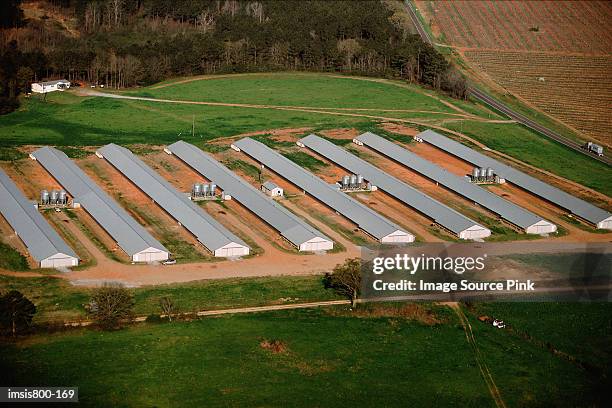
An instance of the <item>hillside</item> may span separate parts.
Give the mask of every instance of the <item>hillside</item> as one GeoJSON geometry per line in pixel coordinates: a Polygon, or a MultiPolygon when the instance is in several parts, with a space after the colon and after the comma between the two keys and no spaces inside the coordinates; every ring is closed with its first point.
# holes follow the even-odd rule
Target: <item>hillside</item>
{"type": "Polygon", "coordinates": [[[521,99],[559,120],[579,133],[584,139],[600,141],[608,146],[612,146],[612,124],[609,120],[612,100],[612,84],[609,80],[612,70],[612,31],[609,22],[612,17],[612,3],[600,1],[535,2],[513,1],[496,2],[482,1],[416,1],[419,10],[431,27],[439,42],[451,45],[461,58],[484,75],[485,80],[491,80],[521,99]]]}
{"type": "Polygon", "coordinates": [[[457,97],[465,97],[465,81],[434,48],[422,42],[419,37],[410,33],[398,1],[369,0],[360,2],[358,7],[348,0],[326,1],[319,0],[297,1],[196,0],[176,3],[163,0],[129,1],[14,1],[14,17],[0,28],[0,84],[0,96],[11,102],[19,92],[26,92],[30,82],[43,78],[64,78],[118,88],[148,85],[174,76],[221,73],[288,71],[338,72],[371,76],[399,78],[433,88],[445,90],[457,97]]]}

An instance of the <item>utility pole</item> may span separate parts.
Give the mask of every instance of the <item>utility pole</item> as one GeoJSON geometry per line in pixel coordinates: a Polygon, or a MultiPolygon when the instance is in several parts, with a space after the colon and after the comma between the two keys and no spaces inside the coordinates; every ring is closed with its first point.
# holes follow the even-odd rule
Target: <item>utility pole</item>
{"type": "Polygon", "coordinates": [[[192,138],[195,138],[195,115],[192,115],[192,138]]]}

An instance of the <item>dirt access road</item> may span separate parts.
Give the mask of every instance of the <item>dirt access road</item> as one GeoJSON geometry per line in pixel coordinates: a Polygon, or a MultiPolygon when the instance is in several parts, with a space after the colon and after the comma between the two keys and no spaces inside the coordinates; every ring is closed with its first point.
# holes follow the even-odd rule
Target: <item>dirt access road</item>
{"type": "Polygon", "coordinates": [[[60,275],[79,285],[94,286],[106,281],[118,281],[130,286],[137,286],[184,282],[207,279],[216,279],[244,277],[280,276],[284,275],[293,276],[318,274],[329,271],[338,264],[343,263],[347,258],[360,256],[359,248],[313,219],[308,219],[316,227],[346,248],[346,252],[319,254],[304,254],[284,252],[267,245],[260,240],[258,244],[264,246],[267,251],[265,255],[244,259],[169,265],[130,265],[113,261],[104,256],[98,249],[94,255],[98,261],[97,265],[84,270],[72,271],[60,275]]]}
{"type": "MultiPolygon", "coordinates": [[[[360,248],[312,217],[300,211],[300,216],[347,249],[343,252],[320,254],[304,254],[279,250],[258,237],[257,242],[267,252],[263,255],[245,259],[166,265],[154,264],[150,265],[121,263],[108,258],[64,213],[57,214],[65,224],[71,234],[84,245],[85,249],[96,259],[97,263],[86,269],[59,273],[54,276],[67,279],[76,285],[89,286],[96,286],[109,281],[120,282],[130,287],[185,282],[199,280],[244,277],[284,276],[312,275],[329,271],[338,264],[342,263],[348,258],[360,256],[360,248]]],[[[0,274],[28,277],[44,275],[35,273],[16,273],[0,269],[0,274]]]]}
{"type": "Polygon", "coordinates": [[[464,111],[454,105],[428,94],[425,94],[435,99],[457,111],[457,113],[453,113],[438,111],[398,109],[350,108],[327,108],[303,106],[255,104],[234,103],[181,100],[157,98],[133,96],[95,91],[88,89],[78,89],[75,94],[82,96],[91,96],[130,100],[134,100],[163,103],[214,106],[234,107],[258,109],[267,109],[289,111],[294,111],[342,116],[362,117],[387,121],[392,121],[415,124],[423,126],[437,127],[422,121],[419,121],[359,113],[353,112],[366,112],[368,111],[398,113],[424,113],[444,115],[459,119],[466,119],[488,123],[514,123],[513,120],[488,119],[479,117],[464,111]]]}

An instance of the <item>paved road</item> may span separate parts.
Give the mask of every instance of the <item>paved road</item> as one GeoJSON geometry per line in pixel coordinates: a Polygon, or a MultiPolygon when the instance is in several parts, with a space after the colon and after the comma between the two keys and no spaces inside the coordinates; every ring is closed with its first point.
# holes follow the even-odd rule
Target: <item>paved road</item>
{"type": "MultiPolygon", "coordinates": [[[[551,129],[537,123],[512,109],[507,105],[494,98],[474,85],[468,85],[468,93],[475,98],[494,109],[501,112],[525,126],[574,150],[606,164],[612,165],[612,159],[605,156],[601,157],[582,148],[580,144],[559,134],[551,129]]],[[[410,17],[418,32],[423,41],[433,46],[437,45],[432,40],[428,32],[426,31],[418,17],[412,3],[408,0],[404,0],[410,17]]]]}

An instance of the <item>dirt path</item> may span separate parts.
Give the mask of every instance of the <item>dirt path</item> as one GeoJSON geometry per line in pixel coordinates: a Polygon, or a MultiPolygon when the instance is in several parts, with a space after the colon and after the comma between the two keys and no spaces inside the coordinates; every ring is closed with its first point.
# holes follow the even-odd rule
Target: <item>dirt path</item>
{"type": "MultiPolygon", "coordinates": [[[[476,118],[478,117],[458,107],[451,103],[433,95],[425,91],[422,91],[409,86],[410,85],[395,82],[382,78],[346,76],[333,74],[328,74],[327,76],[334,78],[380,83],[388,85],[411,90],[412,92],[416,92],[436,100],[454,110],[461,116],[476,118]]],[[[229,78],[251,76],[262,76],[267,74],[247,73],[241,74],[211,75],[204,75],[186,78],[185,79],[152,87],[151,89],[160,89],[175,85],[188,83],[203,80],[209,80],[221,78],[229,78]]],[[[354,109],[346,108],[349,110],[361,110],[359,109],[354,109]]],[[[399,112],[403,110],[390,110],[399,112]]],[[[387,111],[385,110],[377,109],[380,111],[387,111]]],[[[429,112],[433,114],[437,112],[429,112]]]]}
{"type": "Polygon", "coordinates": [[[304,219],[311,225],[318,229],[334,241],[339,243],[346,248],[345,256],[348,258],[360,256],[359,248],[352,242],[348,240],[338,233],[319,221],[312,217],[306,212],[293,203],[288,200],[284,200],[281,204],[295,214],[304,219]]]}
{"type": "Polygon", "coordinates": [[[119,263],[108,258],[86,235],[79,227],[74,224],[64,212],[57,214],[58,218],[74,238],[82,244],[85,249],[96,263],[95,267],[105,269],[110,269],[119,263]]]}
{"type": "MultiPolygon", "coordinates": [[[[195,313],[195,315],[199,317],[212,316],[231,314],[254,313],[273,311],[312,308],[316,308],[324,306],[347,305],[352,303],[348,300],[335,300],[331,301],[323,301],[302,303],[249,307],[227,309],[207,310],[202,310],[195,313]]],[[[82,321],[76,320],[74,321],[69,321],[64,323],[64,326],[73,327],[82,327],[92,325],[93,321],[82,321]]],[[[131,321],[136,323],[145,322],[148,316],[137,316],[131,321]]],[[[192,315],[188,313],[187,313],[181,315],[186,316],[192,315]]],[[[168,315],[161,315],[161,317],[165,317],[168,315]]]]}
{"type": "MultiPolygon", "coordinates": [[[[211,262],[187,263],[168,266],[156,265],[132,265],[120,263],[112,260],[105,256],[85,235],[78,227],[71,223],[67,224],[71,233],[75,236],[96,259],[98,264],[84,270],[71,271],[57,276],[65,277],[76,284],[87,286],[95,286],[105,281],[118,281],[130,286],[138,286],[190,281],[206,279],[217,279],[235,277],[252,277],[294,275],[309,275],[321,273],[328,271],[338,264],[343,263],[346,258],[359,256],[359,252],[355,245],[332,232],[311,218],[307,217],[309,222],[320,228],[334,240],[342,244],[346,248],[345,252],[322,254],[304,254],[292,253],[279,250],[256,234],[252,237],[270,256],[258,256],[246,259],[211,262]]],[[[238,220],[232,216],[234,223],[238,220]]],[[[303,217],[303,212],[297,213],[303,217]]]]}
{"type": "Polygon", "coordinates": [[[445,302],[443,304],[451,308],[456,313],[460,320],[464,330],[466,338],[472,349],[481,374],[497,407],[500,408],[505,408],[506,405],[501,396],[500,392],[484,359],[476,342],[470,322],[463,312],[460,306],[457,302],[445,302]]]}
{"type": "MultiPolygon", "coordinates": [[[[88,89],[78,89],[75,94],[82,96],[91,96],[130,100],[137,100],[151,102],[213,106],[235,107],[257,109],[267,109],[304,112],[344,116],[365,117],[383,120],[396,121],[419,124],[424,126],[428,125],[424,122],[420,121],[413,121],[408,119],[392,118],[382,116],[359,114],[349,112],[362,111],[408,113],[421,113],[447,115],[458,118],[471,120],[488,123],[512,123],[516,122],[512,120],[492,119],[486,119],[474,115],[455,107],[451,103],[441,100],[439,101],[460,113],[453,113],[438,111],[416,110],[387,109],[371,108],[342,108],[281,105],[255,104],[216,102],[181,100],[157,98],[133,96],[95,91],[88,89]]],[[[436,99],[433,95],[426,95],[436,99]]]]}

